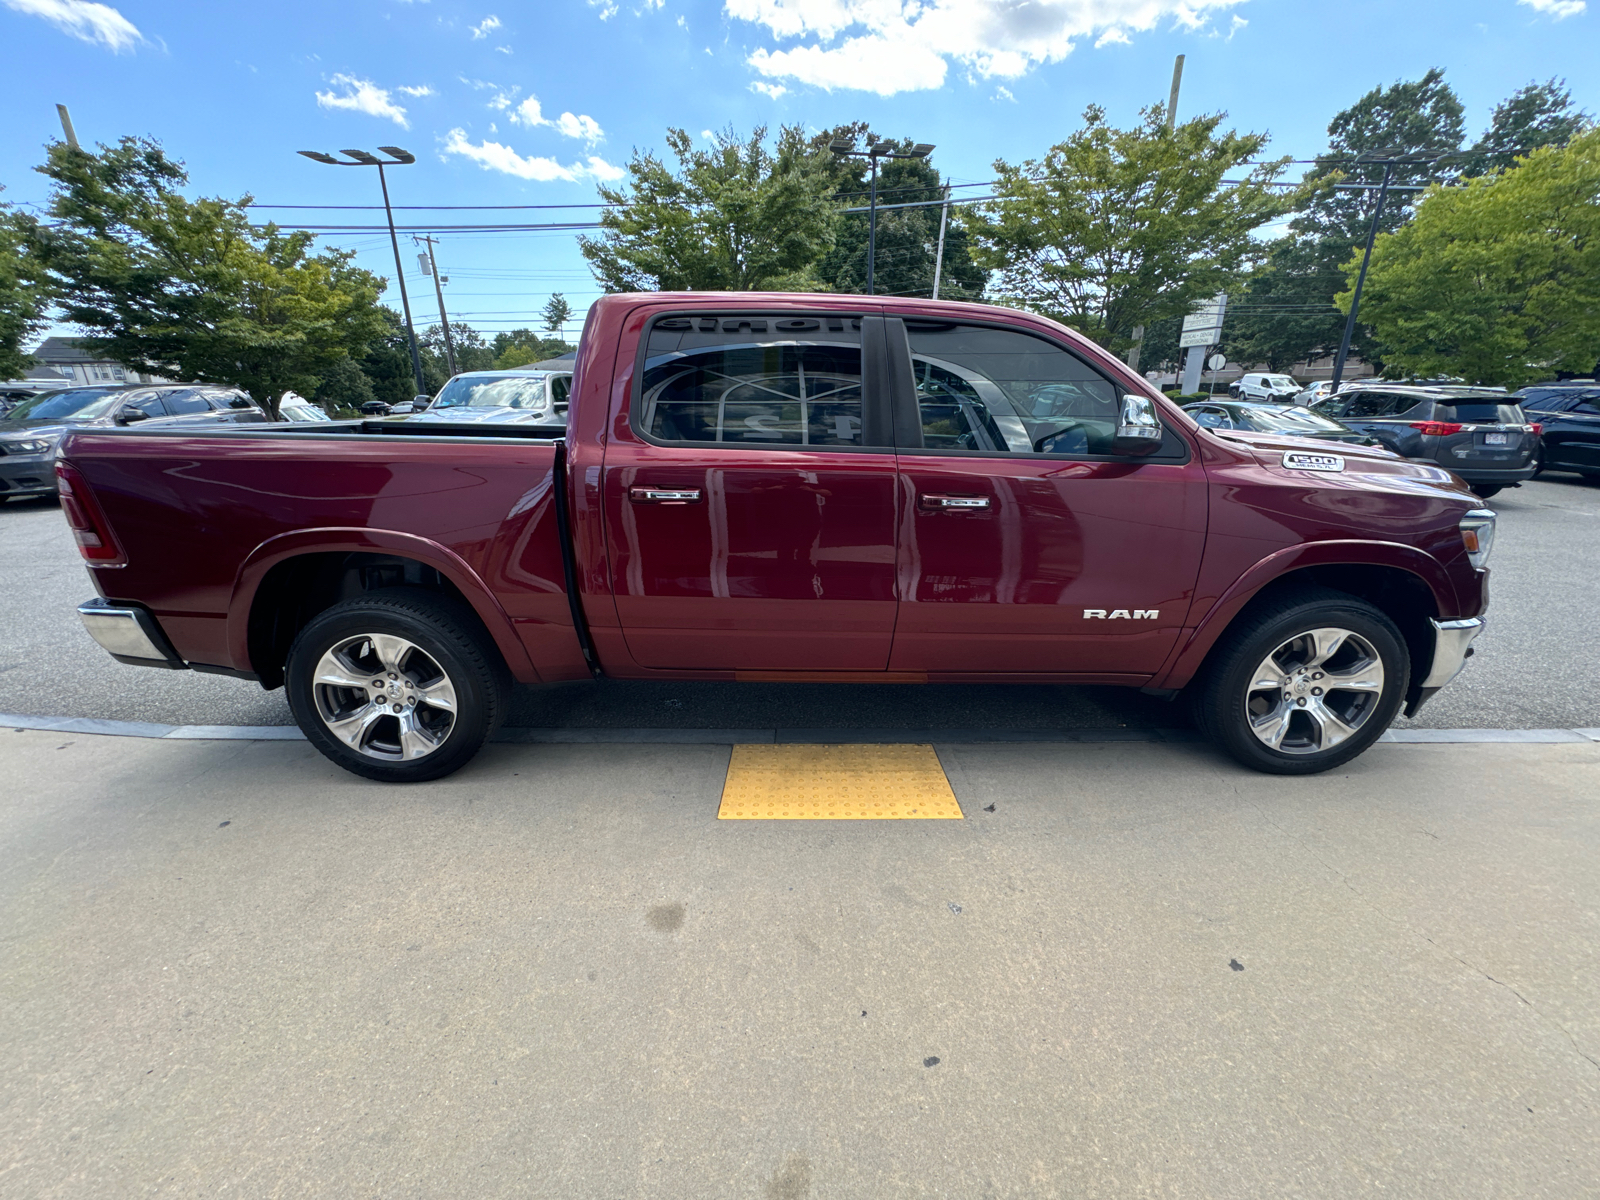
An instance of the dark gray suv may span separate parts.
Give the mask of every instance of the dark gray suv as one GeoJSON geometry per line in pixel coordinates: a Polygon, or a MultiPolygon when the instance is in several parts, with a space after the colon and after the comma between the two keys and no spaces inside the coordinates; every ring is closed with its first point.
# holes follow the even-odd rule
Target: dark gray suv
{"type": "Polygon", "coordinates": [[[199,384],[170,384],[71,388],[45,393],[19,403],[0,419],[0,503],[9,498],[56,494],[54,463],[58,440],[67,429],[88,426],[123,426],[143,423],[196,429],[267,421],[267,417],[246,393],[234,388],[199,384]]]}
{"type": "Polygon", "coordinates": [[[1409,459],[1430,461],[1460,476],[1481,497],[1486,499],[1533,476],[1539,442],[1538,430],[1528,422],[1515,397],[1498,390],[1465,387],[1389,385],[1378,381],[1350,385],[1312,406],[1313,410],[1371,437],[1390,450],[1409,459]]]}

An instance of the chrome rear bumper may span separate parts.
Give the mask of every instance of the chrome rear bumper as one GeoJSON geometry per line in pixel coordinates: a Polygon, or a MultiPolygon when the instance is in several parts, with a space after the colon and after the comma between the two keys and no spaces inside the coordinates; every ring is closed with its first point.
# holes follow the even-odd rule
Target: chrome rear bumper
{"type": "Polygon", "coordinates": [[[174,651],[152,614],[140,608],[114,606],[104,599],[95,598],[80,605],[77,610],[87,631],[115,659],[126,664],[173,669],[186,669],[186,665],[174,651]]]}
{"type": "Polygon", "coordinates": [[[1436,689],[1447,685],[1461,671],[1470,652],[1470,644],[1487,624],[1482,617],[1446,621],[1430,620],[1435,632],[1435,646],[1430,672],[1420,686],[1424,689],[1436,689]]]}

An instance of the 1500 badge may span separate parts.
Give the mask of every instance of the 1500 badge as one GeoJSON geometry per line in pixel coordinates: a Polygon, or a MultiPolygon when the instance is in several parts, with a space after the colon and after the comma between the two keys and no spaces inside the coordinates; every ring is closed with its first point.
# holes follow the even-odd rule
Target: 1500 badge
{"type": "Polygon", "coordinates": [[[1291,469],[1330,472],[1342,472],[1345,468],[1345,461],[1341,456],[1298,451],[1285,451],[1282,456],[1282,466],[1291,469]]]}

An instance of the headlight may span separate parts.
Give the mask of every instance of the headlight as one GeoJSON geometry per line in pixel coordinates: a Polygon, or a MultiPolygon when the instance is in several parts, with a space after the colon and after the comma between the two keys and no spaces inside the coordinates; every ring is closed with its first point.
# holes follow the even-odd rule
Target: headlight
{"type": "Polygon", "coordinates": [[[43,453],[51,449],[56,443],[57,438],[38,438],[36,439],[0,442],[0,446],[9,454],[36,454],[43,453]]]}
{"type": "Polygon", "coordinates": [[[1484,509],[1475,509],[1467,512],[1462,518],[1459,526],[1462,539],[1473,567],[1480,570],[1484,569],[1493,546],[1497,516],[1494,512],[1484,509]]]}

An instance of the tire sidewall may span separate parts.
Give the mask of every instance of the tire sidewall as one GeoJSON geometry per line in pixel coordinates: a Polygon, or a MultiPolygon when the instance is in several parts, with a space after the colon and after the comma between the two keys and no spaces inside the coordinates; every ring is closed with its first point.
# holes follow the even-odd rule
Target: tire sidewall
{"type": "Polygon", "coordinates": [[[1235,644],[1216,668],[1199,698],[1203,707],[1200,724],[1236,759],[1258,770],[1278,774],[1314,774],[1344,764],[1364,752],[1384,733],[1397,715],[1409,687],[1410,666],[1409,653],[1402,634],[1382,612],[1353,597],[1348,600],[1310,600],[1268,619],[1235,644]],[[1330,750],[1307,755],[1283,753],[1264,745],[1250,729],[1245,711],[1246,689],[1262,659],[1292,637],[1322,627],[1339,627],[1359,635],[1375,648],[1384,667],[1385,687],[1374,713],[1349,740],[1330,750]]]}
{"type": "Polygon", "coordinates": [[[490,734],[497,713],[492,672],[484,672],[481,659],[474,665],[471,654],[432,621],[403,604],[385,603],[376,595],[349,601],[321,614],[306,625],[293,642],[286,665],[285,684],[290,708],[304,734],[320,752],[348,771],[383,782],[419,782],[438,778],[457,770],[475,755],[490,734]],[[398,635],[420,647],[446,673],[456,694],[457,708],[455,722],[443,745],[424,758],[406,762],[388,762],[363,755],[345,744],[328,729],[316,707],[312,681],[317,663],[328,650],[349,638],[373,633],[398,635]]]}

